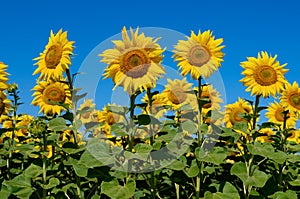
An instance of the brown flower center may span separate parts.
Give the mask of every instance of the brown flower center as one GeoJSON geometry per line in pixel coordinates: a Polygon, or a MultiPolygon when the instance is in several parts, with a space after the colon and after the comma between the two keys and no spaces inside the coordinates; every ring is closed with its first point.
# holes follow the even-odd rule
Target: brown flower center
{"type": "Polygon", "coordinates": [[[277,81],[277,76],[276,72],[273,67],[266,65],[264,65],[258,68],[254,71],[254,78],[256,82],[262,86],[269,86],[276,83],[277,81]]]}
{"type": "Polygon", "coordinates": [[[208,91],[202,91],[201,96],[201,98],[207,99],[211,100],[210,101],[206,103],[201,107],[206,109],[211,108],[212,104],[211,97],[208,91]]]}
{"type": "Polygon", "coordinates": [[[300,110],[300,93],[296,93],[298,92],[291,94],[288,99],[289,104],[298,110],[300,110]]]}
{"type": "Polygon", "coordinates": [[[123,55],[122,55],[120,63],[121,71],[127,75],[132,77],[135,78],[143,77],[147,72],[151,61],[147,53],[144,49],[136,49],[128,52],[123,55]]]}
{"type": "Polygon", "coordinates": [[[60,62],[62,55],[62,48],[61,46],[56,44],[57,45],[52,45],[48,50],[46,54],[45,59],[46,67],[50,69],[55,69],[56,67],[60,62]]]}
{"type": "Polygon", "coordinates": [[[43,92],[43,96],[44,102],[49,103],[53,102],[57,102],[61,103],[65,101],[66,96],[65,91],[63,88],[57,85],[52,85],[54,84],[47,86],[43,92]]]}
{"type": "Polygon", "coordinates": [[[110,125],[117,123],[115,122],[118,121],[119,116],[116,114],[111,113],[113,112],[108,112],[106,118],[107,123],[110,125]]]}
{"type": "Polygon", "coordinates": [[[282,108],[278,108],[275,112],[275,117],[278,122],[283,122],[284,120],[284,114],[283,113],[284,109],[282,108]]]}
{"type": "Polygon", "coordinates": [[[195,45],[189,50],[188,55],[188,59],[189,63],[195,66],[200,67],[207,63],[210,59],[210,55],[207,49],[203,47],[200,45],[195,45]]]}
{"type": "Polygon", "coordinates": [[[5,111],[5,105],[2,100],[1,98],[0,101],[0,115],[2,115],[5,111]]]}
{"type": "Polygon", "coordinates": [[[231,124],[233,125],[238,122],[247,122],[243,117],[242,119],[241,115],[247,112],[244,109],[240,107],[241,108],[236,108],[231,111],[229,117],[231,124]]]}
{"type": "Polygon", "coordinates": [[[187,96],[186,92],[185,94],[181,89],[176,89],[169,91],[168,97],[169,99],[172,103],[177,105],[182,103],[186,100],[187,96]]]}

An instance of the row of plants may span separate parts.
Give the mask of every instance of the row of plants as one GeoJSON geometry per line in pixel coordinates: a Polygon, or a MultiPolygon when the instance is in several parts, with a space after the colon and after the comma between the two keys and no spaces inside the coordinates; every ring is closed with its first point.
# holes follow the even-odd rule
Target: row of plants
{"type": "Polygon", "coordinates": [[[32,105],[39,107],[39,113],[34,116],[19,112],[18,108],[22,103],[17,84],[8,82],[7,65],[0,63],[0,180],[1,184],[0,193],[1,198],[111,198],[119,199],[134,198],[271,198],[298,198],[300,182],[299,172],[300,160],[300,130],[296,128],[300,110],[300,89],[297,82],[289,83],[284,76],[288,69],[277,60],[277,55],[273,56],[265,51],[259,52],[256,57],[248,57],[239,64],[243,69],[241,82],[254,99],[237,98],[236,102],[223,106],[223,99],[212,83],[206,83],[206,79],[218,70],[224,58],[222,38],[216,38],[210,30],[196,33],[192,31],[190,36],[174,45],[173,56],[182,75],[182,79],[168,79],[162,90],[156,86],[157,79],[163,78],[166,72],[162,64],[166,50],[159,45],[159,39],[146,36],[137,29],[127,30],[123,27],[121,40],[113,40],[114,47],[99,53],[100,61],[106,65],[103,77],[112,79],[115,88],[122,87],[128,95],[129,105],[123,106],[108,103],[101,109],[78,88],[73,87],[78,73],[72,74],[70,70],[74,48],[74,42],[68,40],[67,33],[60,30],[55,34],[51,31],[48,43],[35,61],[36,68],[33,75],[38,75],[36,85],[32,88],[33,96],[32,105]],[[267,97],[275,101],[266,106],[262,106],[267,97]],[[194,81],[189,81],[185,76],[191,77],[194,81]]]}

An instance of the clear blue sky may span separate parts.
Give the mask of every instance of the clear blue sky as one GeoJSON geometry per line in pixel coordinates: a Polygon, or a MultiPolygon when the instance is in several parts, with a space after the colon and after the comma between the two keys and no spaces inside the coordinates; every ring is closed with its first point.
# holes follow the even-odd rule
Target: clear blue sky
{"type": "MultiPolygon", "coordinates": [[[[9,65],[10,83],[15,82],[19,84],[22,100],[25,104],[21,106],[19,111],[34,114],[39,110],[31,105],[32,98],[32,89],[36,81],[32,74],[35,68],[33,58],[37,57],[47,43],[50,30],[56,32],[61,28],[68,31],[68,38],[76,42],[75,56],[72,60],[71,72],[77,72],[85,58],[99,43],[120,32],[123,26],[141,27],[158,27],[171,29],[189,35],[191,30],[213,30],[216,37],[222,37],[226,46],[224,61],[220,70],[226,89],[227,103],[233,103],[238,96],[249,97],[248,93],[244,92],[245,87],[238,81],[242,78],[240,62],[245,61],[247,56],[256,56],[259,51],[264,50],[273,54],[278,54],[278,60],[282,63],[288,63],[287,68],[291,69],[286,76],[289,81],[299,81],[300,67],[299,55],[300,37],[300,4],[297,0],[275,1],[226,1],[222,0],[208,1],[161,1],[85,1],[59,1],[55,0],[49,1],[1,1],[0,6],[0,60],[9,65]]],[[[103,89],[102,95],[113,85],[108,81],[109,86],[103,89]]],[[[98,69],[101,74],[102,69],[98,69]]]]}

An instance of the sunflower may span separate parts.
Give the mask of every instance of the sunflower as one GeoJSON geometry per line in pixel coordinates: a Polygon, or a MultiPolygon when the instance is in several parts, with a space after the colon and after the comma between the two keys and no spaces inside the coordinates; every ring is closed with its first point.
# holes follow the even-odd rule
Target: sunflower
{"type": "Polygon", "coordinates": [[[297,130],[293,130],[289,131],[290,135],[287,139],[289,141],[294,142],[298,144],[300,144],[300,130],[299,129],[297,130]]]}
{"type": "MultiPolygon", "coordinates": [[[[51,158],[53,155],[53,146],[51,145],[47,145],[46,148],[46,152],[47,152],[46,156],[47,158],[51,158]]],[[[36,146],[34,146],[34,149],[37,151],[43,152],[44,147],[36,146]]],[[[38,155],[34,155],[33,158],[38,158],[38,155]]],[[[44,157],[43,153],[42,156],[43,157],[44,157]]]]}
{"type": "Polygon", "coordinates": [[[272,135],[275,135],[275,132],[270,128],[262,128],[264,129],[260,129],[259,132],[261,135],[257,137],[255,141],[262,142],[260,143],[267,142],[272,142],[272,140],[270,139],[272,135]]]}
{"type": "Polygon", "coordinates": [[[117,106],[114,104],[111,105],[109,104],[103,108],[101,112],[100,110],[98,113],[98,116],[99,120],[98,121],[102,124],[101,128],[101,132],[108,136],[111,135],[111,125],[112,125],[119,122],[123,120],[123,116],[122,116],[119,114],[111,112],[108,108],[110,106],[117,106]]]}
{"type": "Polygon", "coordinates": [[[164,101],[161,95],[157,94],[158,95],[154,95],[152,98],[151,110],[150,111],[149,100],[148,95],[144,95],[143,99],[142,97],[142,102],[147,103],[146,110],[143,112],[147,114],[151,114],[153,115],[157,118],[161,118],[166,111],[167,111],[164,107],[164,101]]]}
{"type": "Polygon", "coordinates": [[[69,65],[71,65],[70,55],[74,54],[73,53],[74,48],[73,46],[74,42],[72,41],[68,41],[67,36],[67,31],[63,32],[62,33],[62,29],[61,28],[55,36],[52,30],[51,30],[49,39],[48,44],[47,44],[43,53],[40,53],[40,56],[34,59],[38,62],[34,64],[38,66],[38,68],[34,71],[33,75],[35,75],[39,73],[41,73],[39,79],[43,79],[47,80],[52,79],[59,79],[63,77],[63,72],[65,72],[68,68],[69,70],[69,65]]]}
{"type": "Polygon", "coordinates": [[[168,84],[164,86],[166,87],[165,88],[159,96],[163,100],[165,104],[171,106],[173,111],[179,108],[183,105],[187,105],[187,104],[191,105],[191,108],[196,109],[197,109],[197,99],[192,89],[192,84],[187,82],[186,78],[182,79],[183,80],[176,79],[173,81],[167,78],[168,84]]]}
{"type": "Polygon", "coordinates": [[[57,114],[59,115],[65,108],[66,107],[61,105],[68,105],[70,108],[72,104],[71,99],[71,93],[69,88],[67,84],[60,82],[51,82],[41,81],[32,89],[35,90],[34,95],[33,93],[34,98],[32,104],[35,106],[40,106],[40,110],[39,113],[42,112],[47,115],[53,115],[57,114]]]}
{"type": "Polygon", "coordinates": [[[214,71],[217,71],[223,61],[224,54],[221,50],[225,47],[221,45],[223,41],[223,38],[215,39],[210,30],[205,31],[201,34],[200,29],[197,36],[192,30],[191,32],[191,36],[186,38],[188,40],[179,40],[175,48],[173,57],[178,63],[178,65],[182,71],[181,72],[182,75],[185,76],[189,73],[191,73],[192,78],[197,80],[202,76],[207,79],[214,71]]]}
{"type": "MultiPolygon", "coordinates": [[[[59,141],[62,142],[70,142],[75,143],[74,135],[72,134],[75,133],[70,130],[66,130],[62,132],[59,137],[59,141]]],[[[76,133],[76,140],[78,145],[83,145],[85,142],[80,141],[82,140],[82,135],[80,133],[76,133]]]]}
{"type": "MultiPolygon", "coordinates": [[[[201,95],[201,99],[206,99],[209,101],[203,105],[202,108],[202,113],[206,114],[208,111],[213,110],[219,110],[221,109],[220,105],[223,101],[220,97],[220,95],[218,91],[214,88],[212,87],[214,86],[207,84],[209,85],[206,85],[202,86],[201,95]]],[[[198,88],[196,87],[195,86],[194,91],[198,92],[198,88]]]]}
{"type": "Polygon", "coordinates": [[[7,119],[8,117],[9,109],[11,106],[11,101],[7,99],[6,94],[2,91],[0,91],[0,123],[1,123],[7,119]]]}
{"type": "Polygon", "coordinates": [[[225,118],[224,117],[226,127],[229,128],[233,127],[235,123],[239,122],[243,122],[247,123],[247,120],[241,116],[245,115],[243,114],[251,114],[253,113],[252,108],[249,104],[249,103],[240,98],[238,98],[238,101],[232,104],[230,104],[226,105],[225,118]]]}
{"type": "MultiPolygon", "coordinates": [[[[267,107],[266,117],[269,118],[269,122],[278,123],[283,124],[284,120],[284,116],[283,112],[285,111],[282,105],[277,102],[273,103],[270,103],[268,109],[267,107]]],[[[292,112],[288,112],[287,116],[286,125],[287,128],[291,128],[295,126],[297,119],[294,113],[292,112]]]]}
{"type": "Polygon", "coordinates": [[[294,82],[292,85],[288,83],[287,85],[286,83],[286,87],[282,94],[281,99],[280,97],[280,102],[284,108],[285,107],[290,112],[295,112],[299,114],[300,112],[300,89],[297,82],[294,82]]]}
{"type": "Polygon", "coordinates": [[[283,90],[284,86],[287,82],[285,78],[284,79],[284,74],[289,70],[284,68],[287,64],[280,65],[276,59],[277,55],[273,57],[266,52],[261,51],[263,52],[259,53],[257,58],[253,57],[248,57],[246,62],[241,62],[241,66],[245,69],[242,73],[245,77],[240,80],[244,86],[247,86],[246,92],[251,91],[251,95],[261,95],[265,97],[265,98],[271,95],[275,97],[277,92],[278,93],[283,90]]]}
{"type": "Polygon", "coordinates": [[[8,88],[7,82],[8,80],[7,75],[9,74],[6,72],[7,66],[8,65],[6,65],[2,62],[0,62],[0,91],[2,91],[8,88]]]}
{"type": "Polygon", "coordinates": [[[79,119],[83,122],[81,123],[86,124],[92,122],[92,113],[95,109],[95,104],[94,104],[92,99],[87,99],[86,101],[85,99],[83,103],[82,103],[78,109],[79,115],[79,119]]]}
{"type": "Polygon", "coordinates": [[[123,86],[125,91],[126,91],[131,95],[139,89],[142,90],[150,87],[154,87],[157,79],[161,77],[165,72],[163,68],[160,64],[163,58],[162,54],[164,51],[157,43],[158,39],[154,39],[150,37],[146,37],[143,33],[138,35],[138,28],[135,32],[130,28],[131,39],[130,39],[125,26],[122,31],[122,40],[117,40],[113,41],[114,45],[115,45],[113,49],[107,49],[101,54],[98,55],[102,57],[102,62],[108,64],[108,66],[105,70],[104,77],[107,78],[111,77],[115,85],[114,89],[118,86],[123,86]]]}

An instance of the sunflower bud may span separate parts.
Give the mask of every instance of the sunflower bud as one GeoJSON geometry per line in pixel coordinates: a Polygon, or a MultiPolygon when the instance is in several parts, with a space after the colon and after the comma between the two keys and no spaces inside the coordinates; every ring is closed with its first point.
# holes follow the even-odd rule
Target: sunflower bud
{"type": "Polygon", "coordinates": [[[7,90],[10,94],[11,93],[15,92],[18,88],[18,84],[14,83],[13,84],[9,84],[7,90]]]}
{"type": "Polygon", "coordinates": [[[45,132],[47,130],[47,126],[46,121],[40,118],[38,118],[33,120],[32,120],[30,124],[29,125],[29,129],[28,129],[31,134],[35,136],[40,137],[44,131],[45,132]]]}

